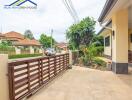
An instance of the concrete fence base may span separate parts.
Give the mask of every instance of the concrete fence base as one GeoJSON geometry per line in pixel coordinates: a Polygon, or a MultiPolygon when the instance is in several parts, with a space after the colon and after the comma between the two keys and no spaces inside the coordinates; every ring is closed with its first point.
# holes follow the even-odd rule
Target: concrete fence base
{"type": "Polygon", "coordinates": [[[8,55],[6,54],[0,54],[0,100],[9,100],[9,93],[8,80],[8,75],[7,77],[8,71],[8,55]]]}

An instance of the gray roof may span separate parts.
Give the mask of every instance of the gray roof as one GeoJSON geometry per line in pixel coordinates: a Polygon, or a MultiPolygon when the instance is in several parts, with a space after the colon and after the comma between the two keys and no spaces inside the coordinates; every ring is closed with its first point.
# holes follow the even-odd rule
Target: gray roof
{"type": "Polygon", "coordinates": [[[103,9],[99,18],[98,19],[99,22],[102,22],[104,19],[114,6],[118,0],[107,0],[103,9]]]}

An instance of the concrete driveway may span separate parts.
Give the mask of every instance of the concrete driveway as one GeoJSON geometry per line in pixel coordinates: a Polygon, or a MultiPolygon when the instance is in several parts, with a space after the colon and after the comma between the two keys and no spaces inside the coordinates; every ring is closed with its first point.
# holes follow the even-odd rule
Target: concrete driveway
{"type": "Polygon", "coordinates": [[[94,70],[86,68],[79,67],[75,67],[72,69],[67,71],[62,75],[61,75],[52,82],[49,85],[42,89],[40,91],[30,98],[27,100],[132,100],[132,73],[128,75],[117,75],[110,71],[102,71],[94,70]]]}

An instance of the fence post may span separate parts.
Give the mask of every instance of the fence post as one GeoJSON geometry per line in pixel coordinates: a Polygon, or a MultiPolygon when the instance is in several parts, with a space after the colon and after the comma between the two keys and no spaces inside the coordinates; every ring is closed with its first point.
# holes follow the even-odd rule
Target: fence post
{"type": "Polygon", "coordinates": [[[42,59],[40,60],[41,66],[41,79],[43,85],[43,60],[42,59]]]}
{"type": "Polygon", "coordinates": [[[73,57],[72,52],[70,49],[69,54],[69,64],[72,65],[73,65],[73,60],[72,55],[73,57]]]}
{"type": "Polygon", "coordinates": [[[30,93],[31,88],[30,87],[30,66],[28,61],[27,63],[27,67],[28,79],[28,92],[30,93]]]}
{"type": "Polygon", "coordinates": [[[57,73],[56,70],[56,56],[54,56],[54,73],[55,77],[57,73]]]}
{"type": "Polygon", "coordinates": [[[49,81],[50,79],[50,58],[48,56],[48,75],[49,73],[48,77],[49,75],[49,81]]]}
{"type": "Polygon", "coordinates": [[[65,53],[63,56],[63,70],[65,70],[65,53]]]}
{"type": "Polygon", "coordinates": [[[9,92],[8,79],[7,75],[8,73],[8,55],[6,54],[0,54],[0,100],[9,100],[9,92]]]}

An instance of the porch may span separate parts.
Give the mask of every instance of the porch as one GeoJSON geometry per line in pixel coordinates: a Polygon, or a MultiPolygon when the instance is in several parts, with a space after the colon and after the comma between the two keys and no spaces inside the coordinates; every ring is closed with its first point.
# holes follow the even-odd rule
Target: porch
{"type": "Polygon", "coordinates": [[[132,70],[130,70],[129,75],[117,75],[109,71],[104,72],[96,70],[80,67],[74,66],[73,69],[67,71],[58,77],[44,88],[40,90],[40,91],[30,98],[27,100],[44,100],[42,99],[49,100],[106,100],[107,97],[107,100],[131,100],[132,98],[132,94],[131,96],[132,90],[132,70]]]}

